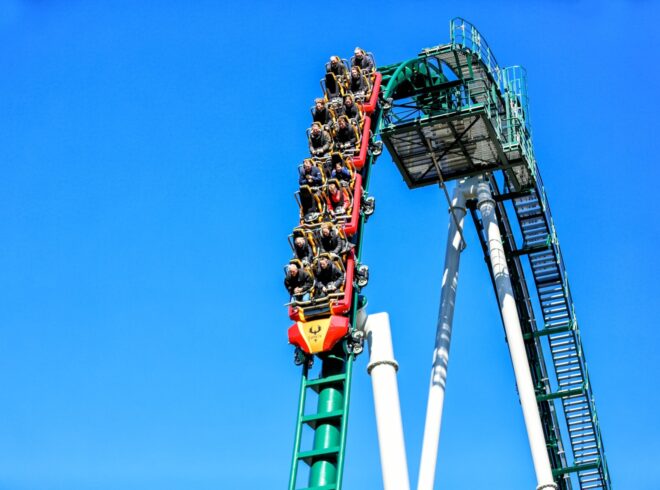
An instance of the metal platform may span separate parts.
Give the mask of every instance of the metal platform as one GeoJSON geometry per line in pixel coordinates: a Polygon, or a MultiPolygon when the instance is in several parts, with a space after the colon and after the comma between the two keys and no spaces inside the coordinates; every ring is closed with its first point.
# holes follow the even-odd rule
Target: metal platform
{"type": "Polygon", "coordinates": [[[484,40],[478,33],[468,35],[473,42],[468,45],[460,44],[466,37],[465,28],[460,25],[452,29],[452,43],[426,48],[419,53],[418,58],[383,68],[384,97],[387,107],[379,131],[384,142],[408,186],[414,188],[481,174],[488,171],[505,170],[513,189],[522,190],[533,185],[531,145],[528,140],[524,117],[527,111],[526,92],[522,93],[524,85],[519,79],[522,69],[501,69],[484,40]],[[508,89],[509,85],[517,90],[511,93],[508,89]]]}
{"type": "Polygon", "coordinates": [[[468,114],[458,114],[449,118],[443,115],[432,116],[422,121],[416,121],[397,126],[391,129],[384,129],[381,135],[390,154],[410,188],[416,188],[437,183],[440,179],[446,181],[478,174],[502,166],[499,162],[507,161],[500,145],[496,145],[496,137],[492,126],[482,111],[472,111],[468,114]]]}

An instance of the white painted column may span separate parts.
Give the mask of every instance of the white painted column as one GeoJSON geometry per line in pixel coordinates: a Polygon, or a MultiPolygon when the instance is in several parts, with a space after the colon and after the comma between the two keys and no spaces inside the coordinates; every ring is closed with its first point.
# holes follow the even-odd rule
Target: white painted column
{"type": "Polygon", "coordinates": [[[536,398],[535,390],[525,349],[524,340],[513,293],[493,198],[488,183],[481,183],[478,187],[478,206],[481,213],[483,225],[487,236],[490,259],[509,348],[513,365],[518,390],[538,484],[537,489],[558,489],[553,479],[552,472],[536,398]]]}
{"type": "Polygon", "coordinates": [[[452,326],[458,280],[460,253],[464,247],[462,233],[466,211],[465,205],[466,194],[470,195],[474,190],[473,181],[462,182],[455,188],[450,211],[454,213],[454,217],[450,217],[439,311],[428,399],[417,490],[433,490],[435,474],[447,375],[448,361],[452,330],[452,326]]]}
{"type": "Polygon", "coordinates": [[[367,316],[365,331],[369,345],[370,359],[367,369],[372,379],[381,464],[384,490],[409,490],[409,479],[396,374],[398,365],[394,358],[389,318],[388,313],[378,313],[367,316]]]}

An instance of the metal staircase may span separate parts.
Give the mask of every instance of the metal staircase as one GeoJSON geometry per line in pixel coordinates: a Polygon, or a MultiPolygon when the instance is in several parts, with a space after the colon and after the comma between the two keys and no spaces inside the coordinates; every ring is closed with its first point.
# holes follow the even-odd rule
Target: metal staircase
{"type": "Polygon", "coordinates": [[[515,211],[520,227],[525,247],[530,248],[537,247],[541,249],[529,254],[529,260],[545,327],[534,335],[547,339],[553,362],[556,379],[555,392],[540,395],[541,399],[559,398],[562,404],[569,439],[573,456],[572,466],[558,470],[558,475],[568,471],[577,473],[581,489],[611,488],[610,480],[597,418],[593,395],[588,377],[586,363],[566,272],[553,222],[540,179],[537,172],[537,186],[534,193],[513,200],[515,211]]]}
{"type": "MultiPolygon", "coordinates": [[[[522,255],[526,254],[526,249],[516,250],[515,237],[504,206],[507,196],[499,193],[494,179],[490,184],[496,191],[497,213],[509,272],[521,326],[526,343],[526,352],[530,364],[532,377],[537,393],[545,393],[548,375],[542,347],[537,334],[537,327],[532,298],[529,292],[521,259],[522,255]]],[[[552,400],[537,399],[552,469],[556,472],[568,466],[561,436],[559,420],[552,400]]],[[[494,291],[496,291],[495,279],[492,274],[486,234],[482,223],[476,211],[475,203],[470,203],[470,213],[475,224],[485,260],[487,263],[494,291]]],[[[570,478],[558,477],[557,480],[560,490],[572,490],[573,487],[570,478]]]]}

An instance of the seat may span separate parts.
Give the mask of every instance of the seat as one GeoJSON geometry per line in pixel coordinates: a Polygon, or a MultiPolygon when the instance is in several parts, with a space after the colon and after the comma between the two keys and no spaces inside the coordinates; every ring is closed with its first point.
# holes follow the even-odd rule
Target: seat
{"type": "Polygon", "coordinates": [[[326,216],[330,218],[331,221],[335,222],[343,222],[350,218],[352,207],[352,200],[353,194],[350,187],[343,187],[336,178],[328,180],[323,193],[326,205],[326,216]],[[333,183],[343,195],[344,201],[343,212],[336,212],[337,205],[332,198],[332,194],[329,188],[333,183]]]}
{"type": "MultiPolygon", "coordinates": [[[[312,270],[316,271],[319,266],[319,262],[322,258],[326,258],[339,269],[344,276],[344,280],[340,287],[335,292],[329,293],[321,297],[315,299],[320,300],[324,300],[329,302],[334,299],[343,298],[346,281],[346,269],[341,257],[340,256],[327,253],[320,253],[315,259],[312,265],[312,270]]],[[[314,294],[311,296],[314,300],[314,294]]]]}
{"type": "Polygon", "coordinates": [[[350,181],[346,181],[342,179],[337,179],[342,187],[349,187],[353,188],[355,179],[355,166],[353,165],[352,156],[346,156],[339,152],[333,152],[330,156],[329,166],[328,179],[331,178],[332,172],[335,168],[336,164],[339,163],[349,171],[350,175],[350,181]]]}
{"type": "Polygon", "coordinates": [[[354,155],[356,148],[360,148],[361,138],[359,127],[352,123],[350,119],[344,115],[338,118],[338,124],[334,129],[332,135],[335,150],[345,155],[354,155]],[[349,142],[344,142],[338,141],[339,127],[339,122],[343,120],[346,122],[350,131],[352,131],[355,138],[355,144],[349,144],[349,142]],[[342,146],[347,145],[349,146],[342,146]]]}
{"type": "Polygon", "coordinates": [[[322,196],[322,191],[305,185],[306,186],[300,186],[300,190],[295,193],[296,200],[299,206],[300,212],[300,225],[303,227],[309,227],[313,226],[321,221],[325,210],[324,203],[321,198],[322,196]]]}
{"type": "Polygon", "coordinates": [[[344,258],[349,251],[353,249],[354,245],[350,243],[342,227],[341,226],[337,226],[331,221],[324,221],[319,224],[319,227],[313,230],[313,234],[317,247],[317,254],[324,254],[332,256],[338,256],[344,258]],[[325,224],[330,226],[331,233],[335,232],[338,238],[341,242],[341,248],[337,254],[332,254],[334,253],[324,251],[322,244],[322,230],[325,224]]]}
{"type": "MultiPolygon", "coordinates": [[[[304,159],[302,164],[298,166],[299,175],[300,175],[300,171],[303,167],[305,162],[309,161],[315,167],[319,169],[321,174],[322,182],[321,186],[325,185],[328,176],[325,173],[325,169],[324,162],[332,156],[330,154],[328,157],[320,158],[316,158],[312,157],[304,159]]],[[[312,189],[316,189],[313,186],[312,189]]]]}
{"type": "MultiPolygon", "coordinates": [[[[372,68],[373,69],[366,73],[372,73],[376,71],[376,67],[377,65],[375,61],[375,57],[374,57],[373,53],[364,51],[364,53],[366,57],[367,57],[371,60],[372,64],[372,68]]],[[[353,66],[355,62],[355,55],[353,55],[350,60],[351,67],[352,66],[353,66]]]]}
{"type": "MultiPolygon", "coordinates": [[[[293,264],[297,265],[300,270],[303,270],[313,278],[314,278],[313,270],[311,264],[306,265],[300,260],[296,258],[292,258],[287,264],[284,268],[285,275],[287,274],[289,265],[293,264]]],[[[314,296],[314,285],[312,285],[311,289],[308,291],[310,296],[310,300],[304,301],[300,301],[292,299],[288,305],[294,305],[303,306],[311,304],[311,300],[314,296]]]]}
{"type": "Polygon", "coordinates": [[[307,243],[311,248],[313,256],[317,256],[319,248],[317,244],[316,237],[313,230],[309,228],[297,227],[292,232],[288,238],[289,244],[295,256],[296,251],[294,242],[296,238],[301,237],[305,239],[307,243]]]}
{"type": "Polygon", "coordinates": [[[344,96],[346,91],[343,82],[336,77],[334,73],[330,72],[327,72],[324,79],[320,82],[326,99],[331,106],[341,105],[344,96]]]}

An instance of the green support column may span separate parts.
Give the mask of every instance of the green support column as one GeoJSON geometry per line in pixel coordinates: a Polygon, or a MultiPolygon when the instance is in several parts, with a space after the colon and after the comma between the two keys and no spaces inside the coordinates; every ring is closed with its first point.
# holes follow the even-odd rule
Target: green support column
{"type": "MultiPolygon", "coordinates": [[[[334,453],[316,461],[311,466],[309,478],[309,488],[337,483],[338,461],[338,454],[334,453]]],[[[313,449],[317,451],[340,447],[341,435],[340,422],[331,418],[329,421],[318,425],[315,431],[313,449]]],[[[321,415],[344,410],[344,392],[336,387],[330,386],[321,390],[318,397],[317,414],[321,415]]],[[[330,357],[323,361],[321,378],[344,373],[344,361],[330,357]]]]}

